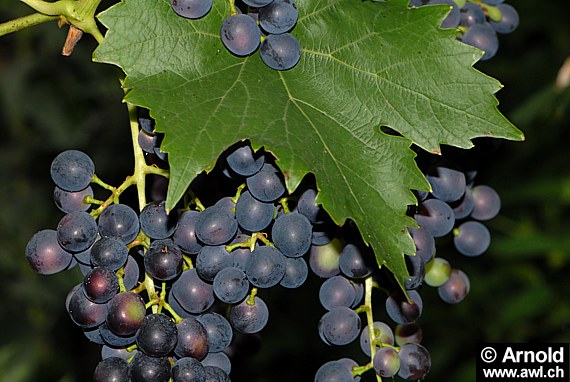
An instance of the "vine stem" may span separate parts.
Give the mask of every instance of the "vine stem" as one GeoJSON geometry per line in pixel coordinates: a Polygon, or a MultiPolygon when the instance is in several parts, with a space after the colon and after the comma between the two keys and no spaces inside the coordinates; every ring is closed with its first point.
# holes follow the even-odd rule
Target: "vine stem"
{"type": "MultiPolygon", "coordinates": [[[[374,321],[372,309],[372,291],[374,287],[375,283],[371,275],[365,279],[365,311],[368,327],[369,336],[370,352],[370,358],[371,362],[366,366],[371,368],[373,364],[373,360],[376,353],[375,334],[374,321]]],[[[380,375],[376,374],[377,382],[382,382],[380,375]]]]}
{"type": "Polygon", "coordinates": [[[145,191],[146,187],[146,167],[148,167],[145,161],[143,152],[138,143],[139,128],[136,105],[126,102],[129,115],[131,138],[133,146],[134,164],[134,174],[137,191],[139,207],[141,211],[146,204],[146,195],[145,191]]]}
{"type": "Polygon", "coordinates": [[[42,24],[48,22],[57,20],[59,16],[53,16],[40,13],[36,13],[10,20],[0,24],[0,37],[8,34],[14,32],[30,27],[42,24]]]}

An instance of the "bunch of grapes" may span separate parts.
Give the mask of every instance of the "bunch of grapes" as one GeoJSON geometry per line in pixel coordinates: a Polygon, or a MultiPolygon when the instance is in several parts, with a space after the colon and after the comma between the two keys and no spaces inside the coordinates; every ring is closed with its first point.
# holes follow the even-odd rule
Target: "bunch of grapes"
{"type": "MultiPolygon", "coordinates": [[[[293,29],[297,21],[299,12],[292,0],[243,0],[243,2],[230,1],[230,15],[223,21],[220,33],[222,42],[229,52],[237,56],[243,57],[252,55],[259,49],[260,57],[265,64],[272,69],[281,71],[293,68],[299,61],[301,54],[301,46],[297,39],[289,32],[293,29]]],[[[210,10],[212,6],[212,0],[171,0],[171,5],[174,11],[180,16],[191,19],[203,18],[210,10]]]]}
{"type": "MultiPolygon", "coordinates": [[[[429,351],[421,344],[423,333],[417,322],[424,308],[419,292],[424,283],[437,288],[443,301],[454,304],[464,299],[470,289],[468,276],[435,254],[435,238],[453,233],[455,248],[465,256],[480,256],[490,244],[490,233],[482,223],[498,214],[501,199],[489,186],[474,185],[475,171],[464,172],[450,162],[437,162],[424,171],[433,191],[417,193],[420,206],[409,209],[420,227],[409,229],[418,255],[404,257],[410,275],[402,287],[387,269],[378,267],[374,254],[351,221],[340,228],[317,202],[318,191],[314,184],[307,184],[288,195],[283,176],[269,152],[255,151],[245,142],[240,142],[222,154],[213,173],[199,177],[192,183],[182,201],[171,212],[165,209],[163,182],[150,193],[153,200],[138,212],[120,199],[123,191],[135,182],[131,176],[119,187],[108,186],[96,175],[93,161],[82,151],[68,150],[58,155],[51,164],[55,204],[64,214],[56,229],[45,229],[33,235],[25,250],[27,262],[38,273],[48,275],[78,267],[85,278],[68,293],[65,304],[70,317],[90,341],[102,346],[102,360],[94,371],[94,382],[230,381],[231,356],[240,351],[237,337],[261,332],[268,323],[271,304],[257,295],[261,289],[301,287],[312,273],[323,281],[317,293],[325,314],[314,325],[325,345],[342,346],[358,341],[367,361],[360,364],[352,359],[344,358],[327,362],[318,369],[314,382],[359,381],[362,374],[372,369],[381,377],[398,376],[407,380],[422,379],[432,367],[429,351]],[[373,317],[373,302],[378,300],[377,292],[384,293],[381,304],[395,328],[373,317]],[[92,184],[112,193],[106,200],[95,199],[92,184]]],[[[146,154],[147,172],[168,181],[167,156],[158,148],[162,136],[154,131],[154,122],[144,113],[139,113],[139,145],[146,154]]]]}
{"type": "Polygon", "coordinates": [[[425,5],[446,4],[451,6],[451,11],[441,24],[441,28],[457,28],[460,33],[459,40],[467,44],[483,50],[484,54],[480,60],[487,60],[493,57],[498,50],[499,46],[498,34],[508,34],[514,31],[517,27],[519,23],[519,16],[515,8],[501,0],[411,0],[409,4],[412,7],[419,7],[425,5]]]}

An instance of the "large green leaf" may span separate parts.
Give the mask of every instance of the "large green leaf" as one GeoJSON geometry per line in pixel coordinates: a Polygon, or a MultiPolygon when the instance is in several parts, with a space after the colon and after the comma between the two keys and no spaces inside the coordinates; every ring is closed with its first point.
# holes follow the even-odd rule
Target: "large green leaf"
{"type": "Polygon", "coordinates": [[[471,68],[481,52],[455,41],[455,31],[437,29],[447,11],[446,7],[407,8],[407,0],[392,0],[385,3],[354,0],[295,0],[301,15],[293,32],[303,47],[302,59],[294,69],[284,72],[273,71],[265,66],[257,53],[247,58],[234,57],[222,45],[219,35],[221,21],[230,14],[227,1],[215,0],[213,10],[202,20],[186,20],[174,14],[167,0],[127,0],[105,11],[99,18],[109,30],[104,41],[95,53],[95,60],[119,65],[126,72],[127,101],[149,109],[157,122],[157,129],[165,133],[163,149],[169,153],[171,176],[167,203],[170,208],[179,200],[194,177],[203,170],[211,168],[220,153],[238,140],[250,139],[254,148],[263,146],[277,157],[278,164],[285,173],[288,187],[292,191],[309,171],[315,174],[320,191],[318,200],[339,224],[349,217],[357,223],[366,241],[373,246],[379,265],[386,264],[401,281],[407,275],[402,255],[414,253],[415,248],[406,228],[415,224],[405,213],[407,205],[417,203],[409,189],[429,189],[427,183],[413,161],[412,142],[431,152],[438,152],[440,143],[468,148],[472,145],[470,138],[484,135],[522,140],[522,134],[496,110],[497,102],[493,95],[500,87],[499,83],[471,68]],[[389,126],[405,137],[396,137],[381,133],[379,126],[389,126]]]}

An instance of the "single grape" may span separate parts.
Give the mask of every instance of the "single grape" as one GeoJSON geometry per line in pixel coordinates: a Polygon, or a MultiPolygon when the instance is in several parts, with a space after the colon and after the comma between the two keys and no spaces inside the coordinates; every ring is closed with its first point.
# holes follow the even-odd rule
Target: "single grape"
{"type": "Polygon", "coordinates": [[[129,365],[131,382],[168,382],[171,376],[171,365],[167,357],[152,357],[147,355],[142,352],[138,352],[129,365]]]}
{"type": "Polygon", "coordinates": [[[489,230],[482,223],[475,221],[468,221],[463,223],[454,230],[454,236],[453,240],[455,248],[462,254],[471,257],[481,256],[489,247],[491,238],[489,230]]]}
{"type": "Polygon", "coordinates": [[[138,134],[137,141],[142,150],[146,153],[150,154],[154,153],[155,148],[159,146],[159,141],[157,135],[153,133],[149,133],[141,129],[138,134]]]}
{"type": "MultiPolygon", "coordinates": [[[[464,173],[448,163],[440,163],[431,167],[427,170],[426,177],[432,188],[431,192],[434,197],[442,201],[451,202],[458,200],[464,194],[466,187],[466,179],[464,173]]],[[[454,0],[446,0],[452,2],[454,0]]]]}
{"type": "Polygon", "coordinates": [[[249,289],[249,283],[245,274],[242,270],[234,267],[226,267],[218,272],[215,276],[213,282],[213,289],[216,296],[223,302],[230,304],[238,303],[243,300],[248,293],[249,289]]]}
{"type": "Polygon", "coordinates": [[[210,246],[222,245],[227,243],[233,239],[237,232],[238,224],[234,214],[229,210],[223,207],[223,205],[215,205],[207,208],[198,215],[195,224],[195,233],[197,238],[203,243],[210,246]]]}
{"type": "Polygon", "coordinates": [[[103,237],[96,241],[91,248],[90,255],[90,261],[93,265],[107,268],[116,271],[122,267],[127,262],[129,250],[125,243],[119,239],[112,237],[103,237]]]}
{"type": "Polygon", "coordinates": [[[284,33],[282,34],[271,34],[266,37],[262,43],[260,49],[260,56],[265,64],[272,69],[281,71],[291,69],[299,62],[301,54],[301,45],[295,37],[289,33],[284,33]]]}
{"type": "Polygon", "coordinates": [[[31,268],[39,274],[47,275],[59,273],[67,268],[72,261],[73,255],[63,249],[59,244],[57,238],[57,231],[47,229],[38,232],[32,236],[26,247],[25,252],[26,259],[31,268]]]}
{"type": "Polygon", "coordinates": [[[497,33],[506,34],[513,32],[517,28],[519,24],[519,17],[518,13],[514,7],[509,4],[502,3],[495,7],[500,11],[501,15],[501,20],[496,22],[491,20],[490,24],[497,33]]]}
{"type": "Polygon", "coordinates": [[[136,333],[128,335],[119,335],[112,331],[108,326],[107,322],[103,322],[99,327],[100,334],[103,340],[108,346],[117,347],[128,347],[133,345],[136,341],[136,333]]]}
{"type": "Polygon", "coordinates": [[[471,217],[477,220],[484,221],[489,220],[498,215],[501,207],[501,201],[497,192],[491,187],[484,185],[479,185],[472,188],[472,194],[474,202],[474,206],[471,217]]]}
{"type": "Polygon", "coordinates": [[[325,309],[330,310],[334,307],[341,306],[350,307],[353,303],[355,299],[355,290],[348,279],[342,276],[334,276],[324,281],[319,290],[319,301],[325,309]]]}
{"type": "Polygon", "coordinates": [[[82,288],[77,288],[70,297],[67,306],[68,313],[75,324],[83,328],[93,328],[99,325],[104,321],[107,310],[107,304],[100,304],[90,301],[85,295],[82,288]]]}
{"type": "Polygon", "coordinates": [[[97,237],[97,224],[92,216],[86,212],[82,211],[77,211],[66,214],[59,222],[57,228],[57,239],[62,248],[70,252],[79,252],[87,250],[95,241],[97,237]]]}
{"type": "Polygon", "coordinates": [[[205,382],[206,374],[204,370],[204,367],[201,362],[194,358],[188,357],[185,357],[178,359],[172,368],[172,382],[205,382]]]}
{"type": "Polygon", "coordinates": [[[174,348],[177,342],[177,334],[178,336],[177,326],[169,317],[163,314],[150,314],[145,316],[137,333],[136,342],[139,350],[152,357],[162,357],[168,355],[174,348]]]}
{"type": "Polygon", "coordinates": [[[434,287],[439,287],[445,283],[449,279],[452,269],[450,263],[446,260],[440,257],[436,257],[426,264],[426,268],[425,281],[427,285],[434,287]]]}
{"type": "Polygon", "coordinates": [[[416,256],[420,257],[426,265],[435,255],[436,250],[434,237],[424,228],[410,228],[409,231],[416,247],[416,256]]]}
{"type": "Polygon", "coordinates": [[[133,256],[128,256],[127,261],[123,269],[123,281],[126,291],[130,290],[137,286],[140,274],[140,270],[138,264],[133,256]]]}
{"type": "Polygon", "coordinates": [[[146,314],[145,302],[139,294],[131,292],[125,292],[116,294],[107,304],[106,321],[109,328],[115,333],[122,336],[129,336],[135,333],[139,328],[146,314]]]}
{"type": "Polygon", "coordinates": [[[425,265],[423,259],[417,255],[413,256],[405,256],[405,260],[407,268],[410,278],[406,278],[404,281],[404,285],[407,290],[416,289],[420,287],[424,280],[425,274],[425,265]]]}
{"type": "Polygon", "coordinates": [[[460,199],[454,203],[450,204],[453,210],[454,215],[456,221],[467,218],[472,212],[474,208],[474,201],[471,190],[468,186],[465,192],[461,199],[460,199]]]}
{"type": "Polygon", "coordinates": [[[353,376],[351,368],[340,362],[336,361],[329,361],[321,366],[317,371],[314,381],[317,382],[352,382],[356,380],[353,376]]]}
{"type": "Polygon", "coordinates": [[[296,23],[298,18],[298,10],[292,3],[282,0],[274,0],[272,3],[259,9],[259,24],[264,30],[270,34],[279,34],[284,33],[292,29],[296,23]]]}
{"type": "Polygon", "coordinates": [[[320,246],[312,245],[310,249],[309,265],[313,273],[322,278],[326,278],[334,276],[340,273],[339,263],[340,253],[343,248],[342,242],[335,238],[330,243],[320,246]]]}
{"type": "Polygon", "coordinates": [[[451,232],[455,223],[455,219],[452,208],[446,203],[437,199],[428,199],[421,203],[419,210],[419,212],[414,215],[414,218],[420,226],[420,227],[425,229],[434,237],[441,237],[451,232]]]}
{"type": "Polygon", "coordinates": [[[159,202],[152,202],[146,205],[140,213],[139,218],[141,230],[152,239],[165,239],[173,235],[176,228],[178,217],[176,210],[171,211],[167,215],[165,208],[165,201],[159,202]]]}
{"type": "Polygon", "coordinates": [[[192,19],[198,19],[203,17],[209,12],[212,7],[213,1],[211,0],[170,0],[171,7],[177,14],[185,18],[192,19]]]}
{"type": "Polygon", "coordinates": [[[198,240],[196,236],[195,226],[198,216],[201,214],[197,211],[187,210],[180,215],[176,229],[171,239],[180,247],[183,252],[190,254],[197,254],[203,246],[198,240]]]}
{"type": "Polygon", "coordinates": [[[307,253],[310,248],[312,239],[312,226],[308,219],[303,215],[294,212],[292,213],[286,214],[276,219],[274,223],[271,231],[273,242],[278,249],[286,256],[291,257],[299,257],[307,253]]]}
{"type": "Polygon", "coordinates": [[[390,318],[397,323],[401,324],[414,322],[416,320],[421,316],[423,305],[421,297],[417,291],[413,290],[406,291],[410,300],[409,302],[403,292],[398,290],[392,293],[386,300],[386,310],[390,318]]]}
{"type": "Polygon", "coordinates": [[[228,166],[232,171],[241,176],[248,177],[253,175],[259,171],[265,162],[265,157],[262,155],[255,155],[249,145],[237,148],[226,157],[226,162],[228,166]]]}
{"type": "Polygon", "coordinates": [[[462,36],[461,41],[466,44],[473,46],[485,52],[484,53],[480,60],[487,60],[493,57],[499,49],[499,41],[495,31],[487,22],[482,24],[475,24],[469,27],[466,33],[462,36]]]}
{"type": "Polygon", "coordinates": [[[399,355],[400,361],[400,368],[397,374],[400,377],[407,380],[417,380],[423,378],[429,371],[431,367],[431,358],[429,353],[426,348],[419,344],[409,343],[400,347],[399,355]]]}
{"type": "Polygon", "coordinates": [[[94,175],[95,168],[92,159],[86,154],[77,150],[68,150],[59,154],[53,161],[51,165],[50,172],[52,179],[57,186],[65,191],[74,192],[80,191],[88,187],[94,175]]]}
{"type": "Polygon", "coordinates": [[[190,269],[183,272],[178,279],[175,280],[172,286],[172,292],[174,297],[186,311],[196,314],[202,313],[208,309],[213,305],[215,299],[212,285],[205,282],[199,277],[195,269],[190,269]]]}
{"type": "Polygon", "coordinates": [[[138,215],[132,208],[124,204],[112,204],[105,209],[98,218],[98,224],[99,232],[102,237],[114,237],[128,244],[134,240],[138,234],[140,227],[138,215]]]}
{"type": "Polygon", "coordinates": [[[457,269],[453,269],[448,280],[444,284],[438,288],[438,293],[441,299],[445,302],[450,304],[454,304],[458,303],[464,299],[469,292],[470,288],[470,282],[468,276],[462,271],[457,269]]]}
{"type": "Polygon", "coordinates": [[[214,353],[210,352],[202,361],[203,367],[210,366],[214,366],[222,369],[225,373],[229,375],[231,371],[231,362],[227,355],[222,352],[218,352],[214,353]]]}
{"type": "Polygon", "coordinates": [[[178,246],[170,239],[165,239],[163,240],[156,240],[152,242],[144,257],[144,265],[145,269],[155,280],[166,281],[174,279],[182,272],[183,264],[183,256],[178,246]]]}
{"type": "Polygon", "coordinates": [[[420,343],[423,338],[423,332],[420,326],[415,323],[411,323],[407,324],[397,324],[395,332],[395,341],[398,346],[401,346],[407,343],[420,343]]]}
{"type": "Polygon", "coordinates": [[[252,176],[247,178],[246,181],[248,189],[252,196],[263,202],[274,202],[285,193],[286,190],[285,185],[278,170],[273,165],[266,163],[262,166],[261,170],[252,176]]]}
{"type": "Polygon", "coordinates": [[[249,299],[246,299],[239,304],[231,307],[229,316],[229,320],[234,329],[242,333],[250,334],[260,332],[266,325],[269,318],[269,311],[264,301],[260,297],[254,296],[254,304],[250,304],[249,299]]]}
{"type": "Polygon", "coordinates": [[[347,277],[355,279],[362,279],[368,276],[372,273],[372,269],[368,264],[367,258],[374,258],[372,253],[369,251],[352,244],[347,244],[341,251],[339,259],[339,267],[341,272],[347,277]]]}
{"type": "Polygon", "coordinates": [[[323,222],[323,216],[322,218],[323,211],[321,207],[315,203],[315,199],[316,201],[317,191],[311,188],[303,192],[300,196],[297,203],[296,208],[297,211],[309,219],[310,222],[314,224],[318,224],[323,222]]]}
{"type": "Polygon", "coordinates": [[[247,56],[256,51],[260,43],[261,32],[255,21],[249,16],[242,14],[229,15],[223,22],[220,31],[222,41],[225,47],[233,54],[239,56],[247,56]]]}
{"type": "Polygon", "coordinates": [[[481,24],[485,22],[485,17],[483,9],[478,5],[474,3],[469,2],[468,1],[460,11],[460,15],[461,19],[460,24],[461,26],[470,27],[474,24],[481,24]]]}
{"type": "Polygon", "coordinates": [[[105,303],[115,296],[119,290],[119,284],[117,275],[112,270],[101,267],[96,267],[86,275],[83,281],[83,290],[87,298],[93,302],[100,304],[105,303]]]}
{"type": "Polygon", "coordinates": [[[56,186],[54,189],[54,193],[53,195],[55,204],[62,212],[67,213],[78,211],[86,211],[90,208],[91,204],[89,203],[85,203],[84,201],[86,197],[93,197],[93,190],[90,185],[84,189],[79,191],[73,192],[66,191],[56,186]]]}
{"type": "Polygon", "coordinates": [[[361,324],[360,317],[350,308],[342,306],[333,307],[333,308],[323,315],[319,322],[318,330],[322,337],[330,344],[339,346],[348,344],[354,341],[360,333],[361,324]]]}
{"type": "Polygon", "coordinates": [[[275,206],[271,203],[259,201],[252,196],[248,190],[241,193],[241,194],[236,204],[235,211],[237,221],[240,227],[249,232],[258,232],[263,230],[269,226],[273,219],[275,212],[275,206]]]}
{"type": "Polygon", "coordinates": [[[216,313],[205,313],[195,318],[203,325],[207,333],[207,339],[209,346],[209,352],[213,353],[222,351],[230,345],[233,337],[233,331],[231,326],[224,316],[216,313]]]}
{"type": "Polygon", "coordinates": [[[385,378],[393,377],[397,373],[400,368],[400,359],[397,351],[392,348],[388,347],[383,347],[378,350],[375,355],[373,361],[373,366],[376,373],[382,377],[387,377],[385,378]]]}
{"type": "Polygon", "coordinates": [[[126,361],[120,358],[114,357],[101,360],[95,369],[93,377],[93,382],[129,382],[129,378],[128,365],[126,361]]]}
{"type": "Polygon", "coordinates": [[[285,259],[282,253],[277,248],[269,246],[255,248],[251,253],[246,263],[246,267],[245,272],[250,283],[256,287],[265,288],[269,288],[279,283],[285,274],[285,259]]]}

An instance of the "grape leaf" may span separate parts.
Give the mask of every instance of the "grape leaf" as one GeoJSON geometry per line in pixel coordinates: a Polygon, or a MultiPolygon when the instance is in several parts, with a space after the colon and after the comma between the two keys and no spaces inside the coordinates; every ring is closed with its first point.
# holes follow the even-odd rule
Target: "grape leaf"
{"type": "Polygon", "coordinates": [[[411,143],[433,152],[439,152],[440,143],[467,148],[472,146],[471,138],[482,136],[522,139],[522,134],[498,112],[494,93],[500,89],[500,84],[471,67],[482,53],[455,40],[455,31],[437,28],[448,11],[447,7],[435,6],[407,9],[407,0],[391,0],[385,3],[353,0],[295,0],[300,16],[293,33],[303,46],[301,60],[294,69],[283,72],[273,71],[265,66],[257,53],[245,58],[232,56],[224,47],[219,36],[220,24],[230,13],[227,1],[215,1],[211,13],[199,20],[188,20],[175,15],[167,0],[126,0],[100,14],[100,21],[109,29],[104,41],[95,52],[94,60],[119,65],[127,75],[124,85],[129,91],[126,98],[129,102],[149,109],[157,124],[157,130],[164,132],[163,150],[169,153],[171,173],[167,204],[170,209],[178,202],[195,176],[205,169],[210,169],[223,151],[238,140],[249,139],[254,148],[264,147],[275,155],[286,176],[288,190],[294,190],[308,172],[315,173],[319,189],[318,200],[339,224],[350,218],[356,222],[365,240],[373,247],[379,265],[386,265],[401,282],[407,274],[402,254],[413,254],[416,249],[406,229],[416,223],[405,214],[408,205],[417,203],[410,189],[430,189],[415,163],[411,143]],[[383,133],[379,126],[388,126],[404,136],[399,137],[383,133]]]}

